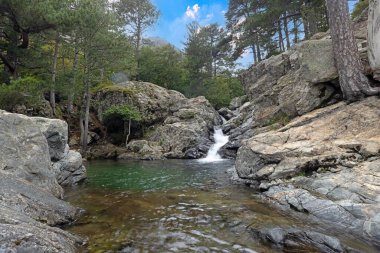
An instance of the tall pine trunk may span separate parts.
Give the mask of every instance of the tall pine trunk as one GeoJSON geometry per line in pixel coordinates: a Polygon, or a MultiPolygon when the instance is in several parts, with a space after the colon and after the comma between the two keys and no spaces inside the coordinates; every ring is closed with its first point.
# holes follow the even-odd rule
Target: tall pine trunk
{"type": "MultiPolygon", "coordinates": [[[[138,82],[140,79],[140,51],[142,36],[142,27],[141,21],[139,16],[138,19],[137,23],[136,38],[136,50],[135,55],[136,53],[137,71],[137,76],[136,78],[138,82]]],[[[138,13],[137,15],[139,15],[138,13]]]]}
{"type": "Polygon", "coordinates": [[[252,47],[253,56],[253,60],[254,64],[257,63],[257,54],[255,44],[253,44],[252,47]]]}
{"type": "Polygon", "coordinates": [[[256,49],[258,62],[261,62],[262,60],[261,51],[260,46],[257,42],[256,47],[256,49]]]}
{"type": "Polygon", "coordinates": [[[90,93],[90,65],[89,67],[90,62],[88,58],[88,54],[85,54],[85,70],[84,83],[85,87],[84,88],[84,92],[81,109],[80,117],[81,139],[82,153],[86,155],[87,149],[88,140],[89,124],[89,120],[90,100],[91,100],[90,93]]]}
{"type": "Polygon", "coordinates": [[[71,114],[73,110],[74,94],[74,90],[76,89],[77,75],[78,58],[79,50],[77,46],[78,45],[75,45],[74,50],[74,57],[72,73],[73,71],[73,78],[72,85],[70,88],[70,92],[69,90],[67,109],[68,113],[71,114]]]}
{"type": "Polygon", "coordinates": [[[279,20],[278,23],[278,27],[279,43],[279,47],[281,52],[285,51],[283,39],[282,28],[281,24],[281,20],[279,20]]]}
{"type": "Polygon", "coordinates": [[[56,102],[55,99],[55,88],[56,84],[57,68],[58,56],[59,38],[59,34],[57,31],[56,37],[54,43],[53,66],[52,64],[52,81],[50,89],[50,104],[52,108],[53,112],[53,115],[55,115],[56,102]]]}
{"type": "Polygon", "coordinates": [[[287,49],[289,49],[291,44],[290,42],[290,38],[288,26],[288,21],[286,15],[287,17],[287,13],[285,13],[284,16],[284,29],[286,41],[286,45],[287,49]]]}
{"type": "Polygon", "coordinates": [[[294,38],[294,42],[295,44],[298,43],[299,38],[298,29],[298,20],[295,16],[293,19],[294,38]]]}
{"type": "Polygon", "coordinates": [[[374,79],[380,81],[380,0],[371,0],[369,5],[368,30],[368,56],[369,60],[373,73],[374,79]]]}
{"type": "Polygon", "coordinates": [[[348,8],[347,0],[326,0],[329,16],[329,20],[333,45],[334,54],[337,68],[339,73],[340,85],[342,91],[345,99],[352,101],[358,100],[367,95],[375,95],[379,93],[380,89],[370,87],[368,79],[363,73],[364,68],[361,62],[355,38],[353,33],[353,29],[348,8]]]}

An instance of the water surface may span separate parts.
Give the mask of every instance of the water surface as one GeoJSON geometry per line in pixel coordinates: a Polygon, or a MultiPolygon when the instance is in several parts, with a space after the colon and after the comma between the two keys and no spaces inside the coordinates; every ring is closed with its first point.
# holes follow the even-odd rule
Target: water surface
{"type": "MultiPolygon", "coordinates": [[[[319,225],[297,217],[293,218],[261,202],[252,190],[244,186],[231,183],[229,179],[230,175],[225,171],[233,167],[233,162],[227,161],[209,164],[202,164],[195,161],[174,160],[164,161],[130,161],[126,162],[106,161],[96,161],[88,163],[88,180],[85,185],[67,192],[67,200],[77,206],[84,208],[88,211],[69,231],[88,238],[88,245],[82,250],[88,252],[259,252],[284,252],[280,249],[263,243],[250,232],[250,228],[286,227],[309,228],[324,230],[319,225]]],[[[350,243],[359,247],[366,247],[350,239],[342,238],[350,243]]],[[[306,248],[296,252],[317,252],[306,248]]]]}

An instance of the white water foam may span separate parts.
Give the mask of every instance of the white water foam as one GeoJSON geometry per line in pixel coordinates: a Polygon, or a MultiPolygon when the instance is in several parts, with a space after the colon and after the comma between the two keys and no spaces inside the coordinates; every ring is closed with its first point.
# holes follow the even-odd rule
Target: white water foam
{"type": "Polygon", "coordinates": [[[222,157],[218,154],[218,152],[224,145],[228,143],[229,139],[229,137],[225,135],[224,134],[221,128],[214,128],[214,138],[215,142],[210,148],[206,157],[202,159],[197,160],[202,163],[210,163],[214,162],[223,161],[222,157]]]}

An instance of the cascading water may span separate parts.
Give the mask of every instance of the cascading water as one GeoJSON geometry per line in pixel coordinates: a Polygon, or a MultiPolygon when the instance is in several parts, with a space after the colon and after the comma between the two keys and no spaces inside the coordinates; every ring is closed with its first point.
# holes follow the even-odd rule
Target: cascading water
{"type": "Polygon", "coordinates": [[[205,163],[209,163],[221,161],[223,160],[221,156],[218,153],[218,152],[224,145],[228,143],[229,139],[229,137],[225,135],[224,134],[221,128],[217,127],[215,127],[214,130],[214,138],[215,142],[211,147],[208,152],[207,156],[204,158],[199,160],[199,162],[205,163]]]}

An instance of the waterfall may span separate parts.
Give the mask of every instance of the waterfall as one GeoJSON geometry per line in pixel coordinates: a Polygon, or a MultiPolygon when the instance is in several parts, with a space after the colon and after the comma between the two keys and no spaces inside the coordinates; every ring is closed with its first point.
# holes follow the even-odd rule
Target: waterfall
{"type": "Polygon", "coordinates": [[[229,139],[229,137],[223,134],[222,128],[216,127],[214,129],[214,138],[215,142],[211,147],[208,152],[207,156],[204,158],[199,160],[199,162],[205,163],[209,163],[214,162],[221,161],[223,160],[221,156],[218,153],[218,152],[224,145],[228,143],[229,139]]]}

